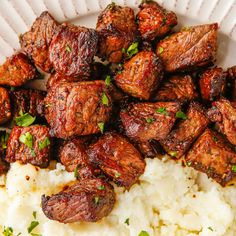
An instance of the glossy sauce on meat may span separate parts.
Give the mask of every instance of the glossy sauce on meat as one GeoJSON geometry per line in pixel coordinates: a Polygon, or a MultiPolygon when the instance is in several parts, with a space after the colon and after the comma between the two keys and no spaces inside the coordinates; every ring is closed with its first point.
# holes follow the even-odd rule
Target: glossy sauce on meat
{"type": "Polygon", "coordinates": [[[4,88],[0,87],[0,124],[3,124],[10,120],[11,116],[11,108],[10,99],[8,91],[4,88]]]}

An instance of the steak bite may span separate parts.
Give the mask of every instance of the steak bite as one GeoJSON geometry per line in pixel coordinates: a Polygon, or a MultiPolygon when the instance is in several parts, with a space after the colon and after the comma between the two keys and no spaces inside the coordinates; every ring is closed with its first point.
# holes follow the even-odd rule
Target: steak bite
{"type": "Polygon", "coordinates": [[[176,119],[175,115],[180,108],[180,104],[177,102],[159,102],[155,103],[145,103],[131,104],[125,109],[121,111],[120,116],[123,125],[125,130],[126,135],[133,140],[139,142],[145,142],[154,139],[158,141],[159,140],[166,138],[174,124],[176,119]]]}
{"type": "Polygon", "coordinates": [[[83,77],[89,77],[91,72],[90,64],[91,64],[96,53],[97,49],[98,37],[96,32],[94,29],[90,29],[83,27],[76,26],[64,23],[58,34],[54,38],[51,43],[49,49],[49,56],[54,68],[57,72],[66,76],[83,77]]]}
{"type": "Polygon", "coordinates": [[[171,132],[165,139],[160,141],[161,144],[165,151],[170,155],[175,158],[179,158],[186,153],[192,144],[205,129],[209,123],[208,119],[205,115],[205,113],[203,109],[200,104],[196,103],[191,103],[187,112],[186,118],[184,117],[183,116],[184,120],[179,123],[175,129],[171,131],[171,132]]]}
{"type": "Polygon", "coordinates": [[[0,85],[5,85],[17,87],[17,86],[21,86],[30,80],[31,80],[38,77],[39,75],[38,71],[36,69],[30,62],[26,55],[22,53],[18,53],[12,56],[13,57],[8,58],[4,64],[0,66],[0,85]]]}
{"type": "Polygon", "coordinates": [[[104,81],[89,81],[87,82],[82,82],[72,83],[64,82],[57,85],[49,91],[45,100],[46,112],[46,118],[51,127],[51,131],[53,136],[60,138],[69,138],[73,136],[81,136],[98,133],[103,130],[105,124],[109,119],[111,114],[112,106],[112,102],[110,97],[109,92],[105,85],[104,81]]]}
{"type": "Polygon", "coordinates": [[[29,57],[33,59],[34,63],[44,71],[47,72],[51,72],[52,68],[52,64],[49,59],[48,50],[52,40],[56,33],[58,32],[59,28],[59,23],[55,21],[55,19],[46,11],[45,11],[36,19],[31,28],[28,32],[24,33],[20,38],[20,43],[23,50],[27,53],[29,57]]]}
{"type": "Polygon", "coordinates": [[[116,75],[115,80],[116,85],[131,96],[146,100],[148,100],[153,92],[157,87],[162,79],[163,75],[163,67],[161,62],[159,58],[152,52],[148,51],[144,51],[137,54],[130,60],[124,64],[124,68],[121,73],[116,75]]]}
{"type": "Polygon", "coordinates": [[[13,105],[13,113],[15,117],[19,117],[20,113],[26,114],[24,113],[28,113],[32,116],[39,117],[43,117],[44,115],[44,99],[46,95],[46,92],[38,90],[30,89],[20,89],[11,92],[11,98],[13,105]]]}
{"type": "Polygon", "coordinates": [[[104,11],[98,16],[97,26],[96,27],[99,37],[98,56],[104,59],[106,59],[110,62],[119,63],[122,59],[124,50],[127,50],[129,47],[136,39],[138,31],[135,21],[134,11],[128,7],[123,7],[119,6],[114,3],[108,5],[104,11]]]}
{"type": "Polygon", "coordinates": [[[157,37],[162,37],[168,33],[176,24],[177,26],[177,17],[175,13],[171,11],[168,11],[162,7],[157,3],[153,1],[143,1],[143,3],[139,6],[140,10],[137,15],[138,24],[138,28],[140,32],[143,39],[146,40],[153,40],[157,37]]]}
{"type": "Polygon", "coordinates": [[[232,104],[226,99],[222,97],[219,101],[213,102],[213,108],[209,109],[207,113],[209,117],[212,122],[216,122],[217,127],[219,131],[226,135],[227,139],[234,145],[236,145],[236,107],[232,104]]]}
{"type": "Polygon", "coordinates": [[[215,132],[207,128],[204,133],[200,136],[186,156],[186,161],[187,165],[192,167],[199,171],[206,173],[208,177],[213,179],[223,186],[224,186],[235,177],[236,174],[234,170],[236,163],[236,154],[229,146],[222,137],[222,136],[215,132]]]}
{"type": "Polygon", "coordinates": [[[86,152],[86,147],[84,143],[84,140],[76,138],[78,139],[75,139],[69,140],[64,143],[60,149],[59,154],[60,160],[61,162],[65,167],[68,172],[76,172],[76,176],[77,174],[79,178],[94,178],[92,177],[96,175],[96,169],[89,163],[88,156],[86,152]]]}
{"type": "Polygon", "coordinates": [[[114,182],[115,182],[119,185],[124,186],[127,190],[134,184],[138,181],[139,176],[144,173],[145,166],[145,162],[141,155],[135,147],[124,137],[114,132],[109,132],[99,138],[97,142],[89,147],[88,152],[90,162],[97,166],[107,175],[112,178],[114,182]]]}
{"type": "Polygon", "coordinates": [[[215,67],[217,68],[212,68],[207,70],[202,74],[200,79],[199,82],[201,95],[204,101],[212,101],[220,97],[220,96],[224,94],[226,83],[226,72],[225,74],[222,68],[219,68],[215,67]]]}
{"type": "Polygon", "coordinates": [[[23,164],[29,163],[36,166],[43,167],[47,167],[49,163],[51,146],[50,142],[49,129],[45,126],[35,125],[27,127],[21,127],[15,126],[12,130],[8,142],[7,150],[6,155],[6,161],[10,163],[17,161],[19,161],[23,164]]]}
{"type": "Polygon", "coordinates": [[[113,187],[108,183],[103,180],[99,179],[85,179],[77,182],[73,185],[66,189],[56,194],[49,197],[44,195],[42,197],[42,209],[44,213],[49,219],[58,221],[62,223],[85,222],[96,222],[105,217],[111,212],[114,206],[115,202],[115,195],[113,187]]]}
{"type": "Polygon", "coordinates": [[[11,116],[11,108],[10,99],[8,91],[4,88],[0,87],[0,124],[6,123],[6,122],[10,120],[11,116]]]}
{"type": "Polygon", "coordinates": [[[173,72],[194,69],[198,67],[204,66],[209,64],[215,61],[217,48],[217,37],[218,23],[213,24],[194,26],[182,29],[180,32],[170,35],[170,37],[164,39],[157,44],[156,53],[162,60],[164,64],[166,72],[173,72]]]}
{"type": "Polygon", "coordinates": [[[154,92],[153,100],[156,101],[171,101],[188,102],[197,99],[198,95],[196,91],[196,88],[194,84],[193,80],[190,75],[186,75],[180,76],[182,75],[171,76],[167,81],[166,79],[155,94],[154,92]]]}
{"type": "Polygon", "coordinates": [[[235,102],[236,100],[236,66],[232,66],[234,67],[228,68],[227,73],[227,83],[231,84],[230,85],[229,91],[226,92],[226,94],[229,94],[230,100],[235,102]]]}

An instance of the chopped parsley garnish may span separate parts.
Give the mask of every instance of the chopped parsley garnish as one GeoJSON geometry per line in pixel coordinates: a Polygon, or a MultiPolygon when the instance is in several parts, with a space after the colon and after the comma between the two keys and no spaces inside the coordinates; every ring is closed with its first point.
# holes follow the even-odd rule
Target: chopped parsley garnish
{"type": "Polygon", "coordinates": [[[21,115],[15,118],[15,120],[17,125],[20,126],[27,127],[34,123],[34,122],[36,118],[36,117],[31,116],[29,113],[27,113],[23,114],[21,110],[19,113],[21,115]]]}
{"type": "Polygon", "coordinates": [[[126,49],[124,48],[122,48],[122,53],[126,53],[126,49]]]}
{"type": "Polygon", "coordinates": [[[100,122],[99,121],[98,126],[102,134],[104,133],[104,126],[105,126],[104,122],[100,122]]]}
{"type": "Polygon", "coordinates": [[[97,195],[94,199],[95,204],[98,204],[100,199],[97,195]]]}
{"type": "Polygon", "coordinates": [[[122,175],[120,173],[116,171],[115,174],[115,178],[118,178],[122,175]]]}
{"type": "Polygon", "coordinates": [[[39,222],[37,221],[32,221],[29,227],[27,229],[29,234],[30,233],[39,225],[39,222]]]}
{"type": "Polygon", "coordinates": [[[31,236],[42,236],[42,234],[31,233],[31,236]]]}
{"type": "Polygon", "coordinates": [[[4,229],[2,233],[3,233],[3,236],[13,236],[13,229],[10,227],[4,227],[4,229]]]}
{"type": "Polygon", "coordinates": [[[1,141],[2,149],[6,149],[7,147],[7,143],[9,138],[9,134],[7,133],[3,134],[1,137],[1,141]]]}
{"type": "Polygon", "coordinates": [[[34,150],[32,148],[31,153],[31,154],[34,158],[36,155],[36,154],[34,150]]]}
{"type": "Polygon", "coordinates": [[[217,140],[219,139],[215,136],[212,136],[212,140],[215,142],[219,141],[217,140]]]}
{"type": "Polygon", "coordinates": [[[231,169],[232,169],[232,171],[236,173],[236,165],[233,165],[231,169]]]}
{"type": "Polygon", "coordinates": [[[149,233],[145,231],[141,231],[138,236],[149,236],[149,233]]]}
{"type": "Polygon", "coordinates": [[[16,235],[19,236],[22,234],[22,233],[21,232],[16,235]]]}
{"type": "Polygon", "coordinates": [[[105,79],[105,83],[107,87],[108,86],[109,87],[111,83],[111,76],[109,75],[107,75],[105,79]]]}
{"type": "Polygon", "coordinates": [[[20,142],[24,144],[31,149],[33,148],[33,137],[30,132],[26,132],[26,133],[20,135],[19,140],[20,142]]]}
{"type": "Polygon", "coordinates": [[[39,141],[39,150],[43,150],[45,148],[50,145],[50,141],[48,137],[46,137],[43,141],[39,141]]]}
{"type": "Polygon", "coordinates": [[[71,52],[72,52],[71,48],[67,43],[66,45],[66,51],[71,52]]]}
{"type": "Polygon", "coordinates": [[[146,122],[148,123],[152,123],[154,120],[154,118],[146,118],[146,122]]]}
{"type": "Polygon", "coordinates": [[[213,227],[209,227],[207,228],[211,231],[215,231],[211,228],[213,227]]]}
{"type": "Polygon", "coordinates": [[[129,225],[129,218],[127,218],[124,223],[128,225],[129,225]]]}
{"type": "Polygon", "coordinates": [[[54,105],[50,104],[46,104],[45,107],[52,107],[54,105]]]}
{"type": "Polygon", "coordinates": [[[12,87],[11,85],[10,90],[11,91],[15,91],[15,87],[12,87]]]}
{"type": "Polygon", "coordinates": [[[130,58],[136,54],[138,53],[138,47],[139,43],[137,42],[135,42],[131,44],[128,48],[126,52],[128,58],[130,58]]]}
{"type": "Polygon", "coordinates": [[[163,115],[168,115],[168,113],[166,109],[167,108],[162,107],[160,108],[159,108],[155,111],[158,113],[165,114],[163,115]]]}
{"type": "Polygon", "coordinates": [[[75,168],[74,173],[74,177],[77,178],[79,177],[78,168],[79,168],[78,164],[75,168]]]}
{"type": "Polygon", "coordinates": [[[186,162],[187,167],[188,166],[191,166],[192,162],[190,161],[186,162]]]}
{"type": "Polygon", "coordinates": [[[176,157],[178,153],[176,152],[178,151],[173,151],[169,152],[169,155],[173,157],[176,157]]]}
{"type": "Polygon", "coordinates": [[[102,185],[98,187],[98,190],[104,190],[106,188],[104,187],[106,186],[102,185]]]}
{"type": "Polygon", "coordinates": [[[163,47],[160,47],[158,48],[159,54],[162,54],[164,50],[163,47]]]}
{"type": "Polygon", "coordinates": [[[178,111],[175,116],[177,117],[175,118],[180,118],[186,120],[187,118],[186,114],[184,112],[180,111],[178,111]]]}
{"type": "Polygon", "coordinates": [[[102,98],[102,104],[108,106],[109,105],[109,101],[108,98],[104,92],[103,91],[102,98]]]}
{"type": "Polygon", "coordinates": [[[35,211],[33,211],[33,214],[32,214],[34,218],[35,220],[37,216],[37,212],[35,211]]]}

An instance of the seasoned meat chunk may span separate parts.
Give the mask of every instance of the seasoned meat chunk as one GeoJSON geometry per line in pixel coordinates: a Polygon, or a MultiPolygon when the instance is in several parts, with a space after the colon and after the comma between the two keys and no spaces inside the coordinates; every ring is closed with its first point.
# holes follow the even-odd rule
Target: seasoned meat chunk
{"type": "Polygon", "coordinates": [[[162,37],[168,33],[176,24],[177,26],[177,17],[175,13],[171,11],[168,11],[162,7],[157,3],[153,1],[143,1],[143,3],[139,6],[140,10],[137,15],[138,24],[138,28],[140,32],[143,39],[148,40],[153,40],[157,37],[162,37]]]}
{"type": "Polygon", "coordinates": [[[176,112],[180,109],[180,104],[177,102],[158,102],[156,103],[146,103],[130,104],[127,109],[122,110],[120,114],[121,120],[125,130],[126,135],[130,138],[136,141],[141,142],[145,142],[154,139],[158,141],[165,138],[171,130],[176,120],[175,116],[176,112]]]}
{"type": "Polygon", "coordinates": [[[205,129],[209,123],[208,119],[205,115],[205,113],[203,109],[200,104],[196,103],[191,103],[187,112],[187,116],[185,120],[181,121],[177,126],[165,139],[160,141],[161,144],[166,152],[170,155],[175,158],[179,158],[186,153],[192,144],[205,129]]]}
{"type": "Polygon", "coordinates": [[[51,127],[52,135],[59,138],[69,138],[73,136],[94,134],[95,133],[99,133],[100,129],[99,127],[103,126],[109,120],[112,107],[112,102],[104,81],[90,81],[86,82],[82,82],[72,83],[64,82],[57,85],[49,91],[45,100],[46,112],[46,118],[51,127]]]}
{"type": "Polygon", "coordinates": [[[0,87],[0,124],[6,123],[11,117],[11,108],[10,99],[8,91],[4,88],[0,87]]]}
{"type": "Polygon", "coordinates": [[[128,189],[137,182],[140,175],[143,174],[145,167],[145,163],[137,149],[124,137],[114,132],[109,132],[99,138],[97,142],[89,147],[88,151],[89,159],[93,164],[98,166],[105,174],[112,178],[114,182],[128,189]]]}
{"type": "Polygon", "coordinates": [[[187,165],[207,174],[208,176],[216,181],[223,186],[224,186],[235,177],[236,173],[233,171],[233,167],[235,167],[236,163],[236,154],[228,145],[222,137],[222,136],[215,132],[207,128],[204,133],[200,136],[186,156],[186,161],[187,165]]]}
{"type": "Polygon", "coordinates": [[[215,67],[217,68],[212,68],[207,70],[202,74],[200,79],[199,82],[201,94],[202,98],[206,101],[212,101],[218,98],[222,95],[224,94],[225,87],[226,83],[226,72],[225,74],[222,68],[219,68],[215,67]]]}
{"type": "Polygon", "coordinates": [[[228,94],[230,98],[230,100],[235,102],[236,100],[236,66],[232,66],[234,67],[228,68],[227,73],[227,81],[230,85],[229,91],[227,91],[228,94]]]}
{"type": "Polygon", "coordinates": [[[218,101],[212,103],[213,107],[207,111],[209,117],[212,122],[216,122],[218,130],[226,135],[227,139],[234,145],[236,145],[236,107],[232,104],[226,99],[222,98],[218,101]]]}
{"type": "Polygon", "coordinates": [[[49,129],[45,126],[37,125],[33,125],[28,127],[21,127],[15,126],[12,130],[8,142],[7,150],[6,155],[6,161],[10,163],[12,162],[19,161],[24,164],[29,163],[36,166],[43,167],[47,167],[49,163],[50,157],[50,152],[51,146],[50,142],[49,129]]]}
{"type": "Polygon", "coordinates": [[[153,100],[156,101],[173,101],[186,102],[194,100],[198,97],[198,95],[196,91],[196,88],[192,79],[191,76],[187,75],[182,76],[180,75],[176,75],[178,76],[174,76],[170,77],[167,81],[166,79],[155,94],[154,93],[153,100]]]}
{"type": "Polygon", "coordinates": [[[52,64],[49,59],[48,50],[52,40],[54,36],[55,36],[59,29],[59,25],[51,15],[46,11],[45,11],[36,19],[31,28],[31,29],[20,37],[20,43],[22,48],[29,56],[29,57],[33,59],[34,63],[44,71],[47,72],[51,72],[52,68],[52,64]]]}
{"type": "Polygon", "coordinates": [[[157,87],[162,79],[163,75],[163,67],[161,62],[157,56],[152,52],[144,51],[137,54],[130,60],[124,64],[124,68],[121,73],[116,75],[115,80],[116,85],[124,91],[134,97],[147,100],[149,99],[152,93],[157,87]]]}
{"type": "Polygon", "coordinates": [[[73,185],[62,191],[50,197],[43,195],[42,198],[42,209],[44,213],[49,219],[58,221],[62,223],[85,222],[94,222],[98,221],[109,214],[112,210],[114,206],[115,202],[115,194],[112,186],[108,183],[103,180],[99,179],[85,179],[77,182],[73,185]]]}
{"type": "Polygon", "coordinates": [[[150,141],[144,142],[142,142],[137,144],[140,151],[145,157],[152,158],[156,157],[159,154],[161,154],[161,149],[160,145],[157,141],[153,140],[150,141]]]}
{"type": "Polygon", "coordinates": [[[110,62],[119,63],[122,59],[123,55],[123,51],[128,49],[129,46],[136,40],[137,32],[137,27],[135,21],[134,11],[128,7],[123,7],[119,6],[113,3],[108,5],[106,9],[98,16],[98,20],[96,28],[99,35],[99,45],[98,54],[101,58],[106,59],[110,62]]]}
{"type": "Polygon", "coordinates": [[[92,62],[97,50],[98,37],[96,32],[94,29],[90,29],[83,27],[76,26],[68,24],[64,24],[59,33],[55,36],[50,45],[49,50],[49,56],[55,70],[61,74],[68,76],[81,77],[89,77],[91,70],[90,65],[92,62]]]}
{"type": "Polygon", "coordinates": [[[38,90],[30,89],[20,89],[11,92],[11,98],[13,105],[14,109],[14,115],[15,117],[19,116],[19,113],[28,113],[33,116],[39,117],[43,117],[44,115],[44,99],[46,95],[46,92],[38,90]]]}
{"type": "Polygon", "coordinates": [[[156,53],[162,60],[164,64],[166,72],[174,72],[178,71],[194,69],[198,67],[207,65],[215,60],[216,56],[217,46],[217,34],[218,24],[214,24],[202,25],[190,27],[184,29],[177,33],[170,35],[170,37],[165,39],[161,41],[157,44],[156,53]]]}
{"type": "Polygon", "coordinates": [[[0,85],[5,85],[17,87],[17,86],[21,86],[27,82],[28,81],[38,77],[38,73],[36,69],[29,61],[27,57],[27,56],[22,53],[18,53],[12,56],[13,57],[8,58],[4,64],[0,66],[0,85]]]}
{"type": "Polygon", "coordinates": [[[65,167],[68,172],[71,172],[76,171],[79,178],[91,178],[96,175],[96,169],[89,163],[88,156],[86,152],[86,148],[84,140],[80,139],[76,138],[78,139],[73,139],[65,142],[60,149],[59,154],[59,155],[61,162],[65,167]]]}
{"type": "Polygon", "coordinates": [[[8,163],[4,161],[5,155],[5,151],[7,147],[7,143],[9,135],[9,134],[4,131],[0,131],[0,175],[1,175],[7,172],[9,168],[9,164],[8,163]]]}

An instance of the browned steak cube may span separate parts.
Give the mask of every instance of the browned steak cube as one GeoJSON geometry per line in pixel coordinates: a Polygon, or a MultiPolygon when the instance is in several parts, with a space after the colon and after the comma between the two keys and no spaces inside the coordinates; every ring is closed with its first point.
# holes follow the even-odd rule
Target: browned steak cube
{"type": "Polygon", "coordinates": [[[111,113],[112,107],[112,103],[107,87],[103,81],[89,81],[87,82],[80,82],[74,83],[64,82],[57,85],[50,90],[49,91],[45,100],[46,112],[46,118],[51,127],[52,135],[59,138],[69,138],[73,136],[86,135],[103,132],[103,128],[105,123],[109,120],[111,113]]]}
{"type": "Polygon", "coordinates": [[[202,98],[206,101],[212,101],[218,98],[222,95],[224,94],[226,83],[226,72],[225,74],[222,68],[219,68],[215,67],[217,68],[212,68],[205,71],[201,76],[199,82],[201,94],[202,98]]]}
{"type": "Polygon", "coordinates": [[[105,174],[112,178],[114,182],[128,189],[134,184],[138,181],[139,176],[144,173],[145,166],[145,162],[142,157],[138,150],[124,137],[114,132],[105,133],[105,135],[101,136],[97,142],[89,147],[88,151],[89,159],[93,164],[98,166],[105,174]]]}
{"type": "Polygon", "coordinates": [[[152,52],[148,51],[144,51],[137,54],[130,60],[124,64],[124,68],[122,72],[116,75],[115,80],[116,85],[120,88],[125,92],[134,97],[147,100],[149,99],[153,91],[155,90],[162,79],[163,75],[163,67],[161,62],[157,56],[152,52]]]}
{"type": "Polygon", "coordinates": [[[91,70],[90,65],[92,62],[97,50],[98,37],[96,32],[94,29],[90,29],[83,27],[76,26],[68,24],[63,24],[59,32],[53,39],[50,45],[49,49],[49,53],[50,61],[52,62],[53,66],[58,73],[68,76],[81,77],[89,77],[91,70]]]}
{"type": "Polygon", "coordinates": [[[51,15],[46,11],[45,11],[36,19],[31,28],[31,29],[20,37],[20,42],[21,46],[26,53],[33,59],[34,63],[44,71],[49,73],[52,69],[52,64],[49,59],[48,53],[48,49],[54,36],[58,31],[59,29],[59,25],[51,15]]]}
{"type": "Polygon", "coordinates": [[[85,143],[83,139],[77,139],[79,138],[75,139],[69,140],[64,143],[60,149],[59,154],[60,160],[61,162],[65,167],[68,172],[75,172],[75,176],[76,175],[80,178],[94,178],[92,177],[96,175],[96,170],[90,163],[88,159],[88,156],[86,152],[86,147],[85,143]]]}
{"type": "Polygon", "coordinates": [[[236,101],[236,66],[232,66],[234,67],[228,68],[227,73],[227,80],[229,81],[227,81],[230,85],[229,91],[227,91],[228,94],[230,98],[230,100],[235,101],[236,101]]]}
{"type": "Polygon", "coordinates": [[[43,167],[47,167],[49,163],[51,146],[49,133],[49,129],[45,126],[35,125],[27,127],[21,127],[15,126],[12,130],[8,142],[7,150],[6,155],[6,161],[10,163],[12,162],[19,161],[24,164],[29,163],[36,166],[43,167]]]}
{"type": "Polygon", "coordinates": [[[197,99],[198,95],[196,91],[196,88],[192,79],[191,76],[187,75],[182,76],[180,75],[176,75],[178,76],[173,76],[168,79],[169,80],[164,81],[156,93],[154,93],[153,100],[156,101],[173,101],[186,102],[191,101],[197,99]]]}
{"type": "Polygon", "coordinates": [[[200,136],[186,156],[186,161],[187,165],[207,174],[207,176],[213,179],[223,186],[224,186],[235,177],[236,173],[235,174],[236,162],[236,154],[228,145],[222,137],[222,136],[215,132],[207,128],[204,133],[200,136]]]}
{"type": "Polygon", "coordinates": [[[9,134],[4,131],[0,131],[0,175],[1,175],[7,172],[9,168],[9,164],[8,163],[4,161],[6,148],[7,148],[7,144],[9,136],[9,134]]]}
{"type": "Polygon", "coordinates": [[[213,107],[207,111],[209,117],[212,122],[216,122],[218,130],[224,134],[225,134],[228,140],[234,145],[236,145],[236,107],[232,104],[226,99],[222,98],[218,101],[212,103],[213,107]]]}
{"type": "Polygon", "coordinates": [[[173,72],[194,69],[201,66],[207,65],[215,60],[216,56],[217,46],[217,36],[218,24],[214,24],[202,25],[189,27],[184,29],[177,33],[170,35],[170,37],[165,39],[161,41],[157,44],[156,52],[158,56],[162,59],[165,66],[165,70],[168,72],[173,72]]]}
{"type": "Polygon", "coordinates": [[[153,40],[157,37],[162,37],[168,33],[176,24],[177,26],[177,17],[175,13],[171,11],[168,11],[162,7],[157,3],[153,1],[143,1],[143,3],[139,6],[140,10],[137,15],[138,25],[139,30],[143,39],[148,40],[153,40]]]}
{"type": "Polygon", "coordinates": [[[20,113],[24,113],[22,114],[28,113],[33,116],[39,117],[43,117],[44,115],[44,99],[46,95],[46,92],[38,90],[30,89],[20,89],[11,92],[11,97],[14,109],[14,116],[16,117],[20,115],[20,113]]]}
{"type": "Polygon", "coordinates": [[[179,158],[186,153],[192,144],[205,129],[209,123],[208,119],[205,115],[205,113],[203,109],[200,104],[196,103],[191,103],[189,109],[188,109],[186,117],[182,117],[186,120],[181,121],[177,126],[165,139],[160,141],[161,144],[165,150],[168,154],[175,158],[179,158]]]}
{"type": "Polygon", "coordinates": [[[85,222],[94,222],[98,221],[109,214],[112,210],[114,206],[115,202],[115,194],[112,186],[108,183],[103,180],[99,179],[85,179],[77,182],[73,185],[62,191],[56,194],[49,197],[44,195],[42,197],[42,209],[44,213],[49,219],[58,221],[62,223],[85,222]]]}
{"type": "Polygon", "coordinates": [[[18,53],[12,56],[13,57],[8,58],[4,64],[0,66],[0,85],[4,85],[13,86],[18,87],[16,86],[21,86],[27,82],[28,81],[38,77],[38,73],[36,69],[30,62],[26,55],[22,53],[18,53]]]}
{"type": "Polygon", "coordinates": [[[129,46],[136,40],[137,32],[137,27],[135,21],[134,11],[128,7],[123,7],[119,6],[113,3],[108,5],[106,9],[99,15],[96,28],[98,32],[99,36],[99,45],[98,54],[101,58],[106,59],[110,62],[116,63],[121,61],[123,56],[123,51],[128,49],[129,46]]]}
{"type": "Polygon", "coordinates": [[[0,124],[6,123],[6,122],[10,120],[11,116],[11,106],[10,99],[8,91],[4,88],[0,87],[0,124]]]}
{"type": "Polygon", "coordinates": [[[120,114],[121,120],[125,130],[126,135],[133,140],[140,142],[145,142],[154,139],[158,141],[159,140],[166,138],[174,124],[176,119],[175,115],[180,108],[180,104],[177,102],[159,102],[155,103],[146,103],[130,104],[127,109],[122,110],[120,114]]]}

